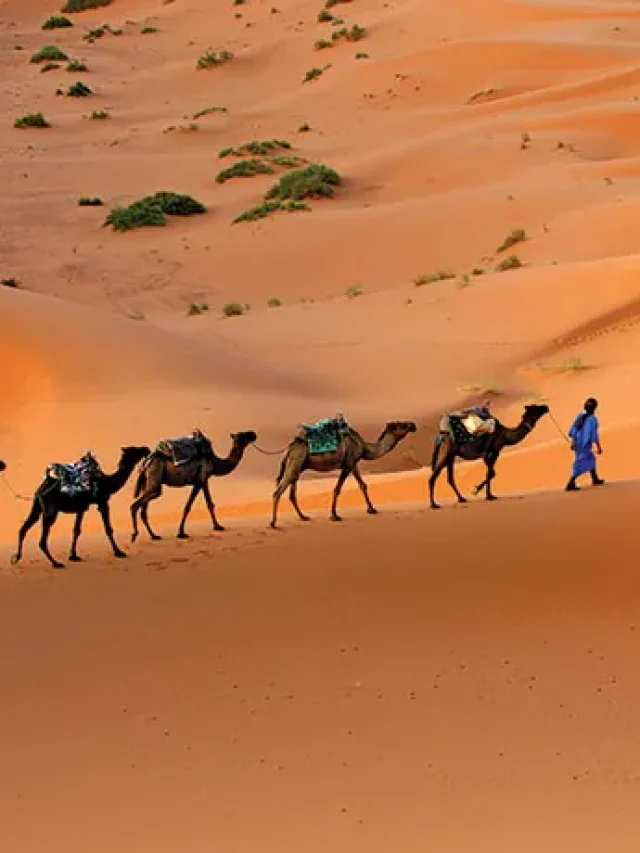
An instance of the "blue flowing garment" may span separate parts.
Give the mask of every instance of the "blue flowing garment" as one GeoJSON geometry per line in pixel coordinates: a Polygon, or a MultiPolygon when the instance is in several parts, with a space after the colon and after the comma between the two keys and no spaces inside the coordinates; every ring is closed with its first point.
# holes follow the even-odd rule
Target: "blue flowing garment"
{"type": "Polygon", "coordinates": [[[599,442],[598,429],[599,425],[596,415],[581,413],[574,421],[569,432],[574,445],[575,458],[572,471],[572,477],[577,477],[595,469],[596,465],[596,459],[592,448],[593,444],[599,442]]]}

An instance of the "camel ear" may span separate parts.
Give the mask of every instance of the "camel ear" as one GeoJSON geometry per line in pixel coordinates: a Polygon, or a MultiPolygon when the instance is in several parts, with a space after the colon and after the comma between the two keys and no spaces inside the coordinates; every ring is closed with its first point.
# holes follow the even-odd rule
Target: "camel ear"
{"type": "Polygon", "coordinates": [[[232,440],[236,440],[238,434],[236,433],[230,433],[230,436],[232,440]]]}

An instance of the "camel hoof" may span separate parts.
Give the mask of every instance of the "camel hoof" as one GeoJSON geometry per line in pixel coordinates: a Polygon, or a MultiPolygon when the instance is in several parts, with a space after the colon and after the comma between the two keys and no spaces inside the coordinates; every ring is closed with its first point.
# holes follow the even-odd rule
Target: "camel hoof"
{"type": "Polygon", "coordinates": [[[11,558],[10,563],[11,561],[11,565],[15,565],[19,562],[21,558],[18,554],[14,554],[11,558]]]}
{"type": "Polygon", "coordinates": [[[491,501],[495,501],[499,499],[494,495],[488,495],[486,499],[486,500],[491,501]]]}
{"type": "Polygon", "coordinates": [[[158,541],[162,539],[163,538],[159,535],[155,534],[151,534],[151,537],[152,541],[158,541]]]}
{"type": "Polygon", "coordinates": [[[371,507],[367,509],[367,513],[371,515],[373,515],[378,514],[378,510],[374,507],[371,507]]]}
{"type": "Polygon", "coordinates": [[[300,515],[299,518],[301,521],[306,522],[310,521],[312,519],[308,516],[304,515],[300,515]]]}
{"type": "Polygon", "coordinates": [[[269,525],[270,529],[276,530],[279,529],[277,526],[276,522],[272,521],[269,525]]]}
{"type": "Polygon", "coordinates": [[[431,509],[433,510],[437,510],[441,509],[441,506],[435,503],[432,503],[431,505],[431,509]]]}
{"type": "Polygon", "coordinates": [[[215,525],[213,529],[217,532],[223,532],[227,529],[223,526],[218,524],[219,525],[215,525]]]}
{"type": "Polygon", "coordinates": [[[331,518],[332,521],[336,522],[340,522],[343,520],[342,517],[341,517],[337,515],[332,515],[331,518]]]}
{"type": "Polygon", "coordinates": [[[68,559],[69,559],[70,562],[81,562],[82,560],[81,556],[75,555],[69,555],[68,559]]]}
{"type": "Polygon", "coordinates": [[[179,532],[176,538],[180,539],[185,540],[190,538],[190,536],[184,532],[179,532]]]}
{"type": "Polygon", "coordinates": [[[119,559],[126,558],[127,554],[121,550],[117,550],[119,551],[114,552],[114,557],[118,558],[119,559]]]}
{"type": "Polygon", "coordinates": [[[466,498],[464,497],[460,497],[459,496],[458,501],[461,504],[465,504],[468,502],[466,498]]]}
{"type": "Polygon", "coordinates": [[[65,567],[63,563],[57,562],[53,562],[51,566],[55,569],[64,569],[65,567]]]}

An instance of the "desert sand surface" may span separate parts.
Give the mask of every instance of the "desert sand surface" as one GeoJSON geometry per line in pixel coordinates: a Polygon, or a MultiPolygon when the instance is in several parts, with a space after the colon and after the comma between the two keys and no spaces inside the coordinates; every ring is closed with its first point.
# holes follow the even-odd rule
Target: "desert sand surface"
{"type": "MultiPolygon", "coordinates": [[[[0,364],[0,456],[9,467],[0,481],[0,843],[15,853],[251,851],[636,851],[639,831],[636,648],[640,600],[636,577],[640,418],[640,246],[637,229],[640,183],[640,8],[637,3],[576,0],[352,0],[324,8],[321,1],[122,0],[69,16],[72,28],[41,29],[62,4],[48,0],[0,0],[0,364]],[[33,530],[20,566],[9,564],[17,529],[48,462],[73,460],[90,447],[110,472],[125,445],[149,445],[199,426],[225,455],[234,432],[253,429],[259,437],[232,475],[211,483],[224,533],[211,535],[205,507],[195,504],[187,543],[173,539],[187,492],[172,488],[150,510],[165,540],[130,543],[131,482],[111,501],[116,536],[129,558],[113,560],[96,517],[87,518],[81,563],[55,573],[43,559],[33,530]],[[333,479],[305,474],[299,498],[314,520],[305,526],[281,503],[282,532],[266,530],[279,454],[298,425],[340,411],[371,439],[391,420],[414,419],[419,429],[384,458],[363,467],[379,517],[366,516],[356,486],[344,487],[342,526],[326,521],[333,479]],[[526,403],[545,402],[551,410],[522,445],[504,451],[498,466],[498,504],[454,505],[444,477],[438,485],[441,513],[426,510],[432,439],[441,413],[490,397],[501,421],[516,424],[526,403]],[[218,155],[252,140],[286,141],[277,156],[328,165],[342,177],[333,197],[310,200],[310,209],[234,223],[292,166],[267,153],[269,173],[215,180],[241,157],[218,155]],[[571,462],[565,431],[589,394],[600,399],[605,489],[563,494],[571,462]],[[206,213],[120,233],[104,225],[108,212],[160,191],[188,194],[206,206],[206,213]],[[50,67],[30,59],[46,44],[67,56],[50,67]],[[206,51],[233,53],[229,62],[197,70],[206,51]],[[40,111],[51,127],[14,127],[15,120],[40,111]],[[91,89],[86,98],[66,94],[78,80],[91,89]],[[100,206],[79,206],[80,197],[101,199],[100,206]]],[[[482,464],[464,463],[456,477],[466,495],[482,477],[482,464]]],[[[67,517],[56,524],[51,547],[64,558],[72,525],[67,517]]]]}

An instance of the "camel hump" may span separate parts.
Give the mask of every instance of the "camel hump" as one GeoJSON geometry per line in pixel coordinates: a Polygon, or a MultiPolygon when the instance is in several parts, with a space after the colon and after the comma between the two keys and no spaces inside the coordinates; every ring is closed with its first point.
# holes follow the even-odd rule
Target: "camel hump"
{"type": "Polygon", "coordinates": [[[171,438],[162,439],[158,444],[154,452],[171,460],[176,466],[183,465],[190,461],[203,458],[209,455],[213,455],[213,448],[209,439],[199,430],[195,430],[191,435],[170,439],[171,438]]]}

